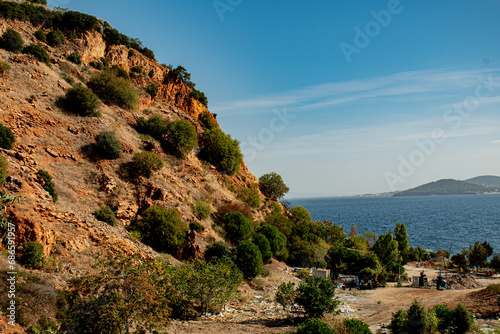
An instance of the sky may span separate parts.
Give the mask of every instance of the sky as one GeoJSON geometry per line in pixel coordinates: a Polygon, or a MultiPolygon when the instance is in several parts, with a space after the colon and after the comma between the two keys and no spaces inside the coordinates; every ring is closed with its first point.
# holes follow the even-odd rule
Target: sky
{"type": "Polygon", "coordinates": [[[408,0],[372,1],[208,0],[171,1],[85,0],[48,0],[49,7],[58,6],[98,16],[128,36],[138,38],[155,53],[160,63],[184,66],[191,74],[197,88],[207,94],[210,111],[216,114],[222,129],[238,140],[250,171],[257,176],[274,171],[281,175],[290,189],[287,198],[342,196],[403,190],[444,178],[465,179],[481,175],[500,175],[500,19],[500,2],[492,0],[476,2],[461,0],[452,1],[408,0]]]}

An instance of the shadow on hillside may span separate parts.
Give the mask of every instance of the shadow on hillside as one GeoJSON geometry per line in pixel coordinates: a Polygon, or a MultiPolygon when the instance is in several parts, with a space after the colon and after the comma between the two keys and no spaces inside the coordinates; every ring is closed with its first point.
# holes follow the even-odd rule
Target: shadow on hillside
{"type": "Polygon", "coordinates": [[[257,325],[261,325],[266,327],[275,328],[294,326],[302,322],[305,319],[298,317],[288,317],[290,318],[278,319],[251,319],[239,322],[237,322],[238,324],[247,325],[253,324],[257,325]]]}

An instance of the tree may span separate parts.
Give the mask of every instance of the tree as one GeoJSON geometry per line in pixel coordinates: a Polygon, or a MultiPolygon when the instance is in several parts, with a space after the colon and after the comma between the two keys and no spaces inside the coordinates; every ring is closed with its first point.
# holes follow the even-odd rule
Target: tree
{"type": "Polygon", "coordinates": [[[22,251],[21,263],[25,265],[28,268],[37,269],[42,268],[45,264],[45,259],[43,250],[43,246],[38,242],[30,241],[23,246],[22,251]]]}
{"type": "Polygon", "coordinates": [[[271,250],[271,246],[269,241],[264,234],[260,233],[257,233],[254,237],[252,242],[258,247],[262,255],[262,260],[264,264],[268,263],[272,260],[273,253],[271,250]]]}
{"type": "Polygon", "coordinates": [[[453,311],[452,316],[452,320],[454,331],[453,333],[460,334],[464,334],[468,332],[472,327],[474,323],[474,319],[471,313],[460,303],[453,311]]]}
{"type": "Polygon", "coordinates": [[[206,262],[214,263],[219,261],[226,262],[233,262],[233,255],[230,248],[224,243],[219,241],[207,247],[204,254],[204,258],[206,262]]]}
{"type": "Polygon", "coordinates": [[[396,312],[392,314],[391,322],[390,323],[389,328],[393,334],[405,334],[407,333],[406,329],[408,325],[408,315],[404,310],[400,309],[396,312]]]}
{"type": "Polygon", "coordinates": [[[491,260],[491,267],[498,271],[499,269],[500,271],[500,254],[496,253],[497,254],[494,254],[491,260]]]}
{"type": "Polygon", "coordinates": [[[273,199],[279,199],[283,198],[285,194],[290,190],[283,181],[281,176],[275,172],[271,172],[263,175],[259,179],[259,184],[261,192],[266,196],[273,199]]]}
{"type": "Polygon", "coordinates": [[[166,134],[166,142],[169,148],[175,156],[181,159],[185,158],[191,151],[197,147],[198,143],[197,139],[197,135],[195,127],[188,121],[184,120],[177,120],[169,124],[168,123],[166,134]]]}
{"type": "Polygon", "coordinates": [[[469,251],[468,249],[467,257],[469,261],[470,266],[484,266],[489,255],[489,249],[482,244],[478,242],[475,242],[473,246],[469,246],[469,251]]]}
{"type": "Polygon", "coordinates": [[[294,283],[290,282],[283,282],[279,286],[275,296],[275,301],[282,306],[284,310],[291,308],[294,305],[295,301],[296,293],[294,283]]]}
{"type": "Polygon", "coordinates": [[[237,290],[238,286],[242,279],[242,273],[228,264],[223,262],[209,263],[198,260],[191,265],[185,265],[178,268],[172,268],[169,281],[179,294],[173,305],[185,309],[187,304],[192,303],[199,306],[202,314],[205,315],[212,309],[225,306],[229,300],[233,297],[237,290]]]}
{"type": "Polygon", "coordinates": [[[110,333],[128,333],[130,328],[145,328],[151,330],[163,326],[169,322],[170,309],[169,304],[172,293],[170,285],[166,279],[166,273],[167,265],[156,260],[144,259],[139,254],[128,256],[118,255],[111,258],[102,258],[95,260],[100,272],[96,275],[85,275],[78,284],[74,286],[76,294],[82,298],[74,298],[74,303],[70,309],[70,323],[66,325],[64,332],[78,332],[91,334],[110,333]]]}
{"type": "Polygon", "coordinates": [[[440,333],[445,333],[449,332],[452,327],[453,323],[453,312],[445,305],[437,305],[433,307],[433,310],[438,320],[437,329],[438,329],[440,333]]]}
{"type": "Polygon", "coordinates": [[[253,231],[253,224],[243,214],[239,213],[226,213],[222,219],[222,223],[224,230],[226,238],[235,244],[243,240],[247,240],[251,235],[253,231]]]}
{"type": "Polygon", "coordinates": [[[428,327],[430,326],[431,322],[428,314],[421,304],[417,299],[414,299],[407,312],[408,316],[408,323],[407,327],[408,333],[413,334],[419,334],[425,332],[428,327]]]}
{"type": "Polygon", "coordinates": [[[398,243],[393,237],[393,236],[389,230],[387,233],[380,236],[372,248],[372,250],[378,257],[382,265],[387,268],[388,271],[397,271],[398,265],[398,243]]]}
{"type": "Polygon", "coordinates": [[[244,278],[251,279],[255,277],[261,273],[262,269],[262,256],[258,247],[254,244],[250,242],[245,240],[245,241],[240,242],[236,249],[236,264],[243,274],[244,278]]]}
{"type": "Polygon", "coordinates": [[[343,324],[349,329],[350,333],[355,334],[372,334],[372,331],[370,330],[368,325],[362,321],[357,319],[349,319],[347,318],[343,320],[343,324]]]}
{"type": "Polygon", "coordinates": [[[179,213],[176,209],[170,208],[166,208],[155,205],[141,213],[139,225],[140,232],[143,237],[143,241],[154,249],[159,252],[166,252],[172,254],[177,250],[184,241],[188,230],[187,225],[182,221],[179,213]]]}
{"type": "Polygon", "coordinates": [[[340,302],[335,298],[335,287],[331,282],[319,277],[308,277],[305,281],[301,282],[297,290],[296,303],[304,308],[305,311],[310,318],[321,317],[326,313],[334,312],[340,302]]]}
{"type": "Polygon", "coordinates": [[[295,220],[297,224],[302,224],[311,222],[312,218],[308,210],[304,208],[301,206],[295,206],[289,210],[295,220]]]}
{"type": "Polygon", "coordinates": [[[263,223],[256,231],[257,233],[261,233],[270,241],[271,250],[273,254],[281,254],[285,250],[286,244],[286,238],[284,234],[278,231],[278,229],[274,226],[268,225],[263,223]]]}
{"type": "Polygon", "coordinates": [[[462,270],[465,271],[467,268],[467,261],[464,255],[460,254],[456,254],[451,257],[451,261],[462,270]]]}
{"type": "Polygon", "coordinates": [[[409,258],[409,252],[410,246],[409,246],[407,230],[405,224],[403,223],[396,222],[396,226],[394,230],[394,236],[398,244],[398,249],[401,259],[401,263],[399,264],[403,265],[407,263],[409,258]]]}
{"type": "Polygon", "coordinates": [[[230,135],[226,134],[219,129],[216,128],[211,130],[205,130],[202,142],[202,147],[200,153],[200,157],[214,165],[221,172],[230,175],[235,174],[239,169],[239,167],[243,160],[243,156],[240,150],[239,141],[235,139],[232,139],[230,135]]]}

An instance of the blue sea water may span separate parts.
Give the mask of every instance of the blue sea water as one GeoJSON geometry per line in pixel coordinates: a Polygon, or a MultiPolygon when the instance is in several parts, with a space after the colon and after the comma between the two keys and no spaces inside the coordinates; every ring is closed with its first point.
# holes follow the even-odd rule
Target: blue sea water
{"type": "Polygon", "coordinates": [[[310,212],[314,220],[329,220],[343,227],[346,234],[350,233],[352,224],[356,224],[359,235],[364,231],[373,232],[379,235],[394,229],[396,221],[406,224],[411,247],[419,245],[424,248],[434,250],[444,249],[449,250],[451,243],[453,255],[477,241],[488,241],[496,252],[500,253],[500,194],[483,195],[420,196],[416,197],[349,197],[333,198],[293,199],[289,200],[292,206],[302,206],[310,212]]]}

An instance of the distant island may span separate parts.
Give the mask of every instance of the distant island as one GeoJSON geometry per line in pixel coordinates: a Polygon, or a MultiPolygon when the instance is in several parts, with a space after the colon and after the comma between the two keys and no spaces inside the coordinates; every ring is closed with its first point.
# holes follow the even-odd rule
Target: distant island
{"type": "Polygon", "coordinates": [[[500,177],[496,176],[480,176],[462,181],[451,179],[443,179],[393,194],[393,196],[422,196],[445,195],[479,194],[494,193],[500,192],[500,177]]]}

